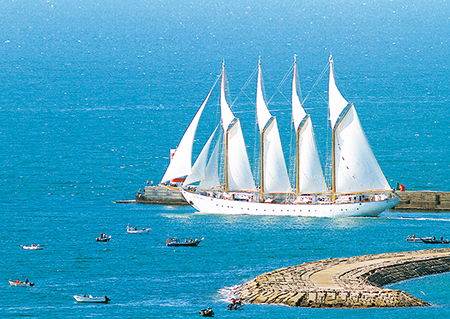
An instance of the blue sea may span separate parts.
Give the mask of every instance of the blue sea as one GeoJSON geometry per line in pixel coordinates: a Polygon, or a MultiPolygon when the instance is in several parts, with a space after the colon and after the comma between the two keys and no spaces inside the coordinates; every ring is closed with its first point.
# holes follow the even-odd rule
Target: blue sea
{"type": "MultiPolygon", "coordinates": [[[[64,1],[54,0],[19,1],[5,0],[0,5],[0,138],[1,190],[0,217],[0,318],[64,318],[198,318],[200,310],[210,306],[219,318],[450,318],[450,274],[431,276],[394,284],[389,287],[404,290],[430,303],[431,307],[402,309],[309,309],[272,305],[246,305],[241,312],[226,311],[231,289],[267,271],[321,259],[424,249],[424,244],[409,244],[404,239],[409,235],[450,237],[450,213],[386,212],[376,218],[331,219],[284,217],[220,216],[195,213],[194,208],[114,203],[118,200],[132,199],[148,180],[158,183],[168,165],[170,148],[175,148],[188,124],[220,73],[222,60],[226,65],[229,102],[242,124],[250,158],[255,158],[255,99],[257,62],[261,59],[265,97],[272,113],[277,116],[287,159],[292,147],[290,104],[291,67],[296,54],[304,107],[311,115],[324,166],[328,163],[327,76],[328,57],[333,54],[337,84],[346,100],[354,104],[373,151],[392,188],[399,182],[409,190],[431,190],[450,191],[449,136],[450,94],[449,57],[450,4],[446,1],[397,0],[393,1],[219,1],[97,0],[64,1]],[[168,236],[205,238],[197,248],[169,248],[164,244],[168,236]],[[76,304],[74,294],[107,295],[112,301],[106,305],[76,304]],[[125,233],[127,224],[153,228],[149,234],[132,235],[125,233]],[[33,288],[10,287],[7,281],[27,278],[36,284],[33,288]],[[22,250],[20,245],[45,244],[43,251],[22,250]],[[109,243],[94,242],[101,232],[113,236],[109,243]]],[[[219,121],[217,84],[199,127],[194,157],[219,121]]]]}

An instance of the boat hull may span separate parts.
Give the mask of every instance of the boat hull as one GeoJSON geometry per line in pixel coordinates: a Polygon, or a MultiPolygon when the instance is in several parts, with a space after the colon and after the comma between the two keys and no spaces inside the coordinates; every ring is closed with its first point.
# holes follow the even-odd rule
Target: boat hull
{"type": "Polygon", "coordinates": [[[149,228],[145,228],[147,229],[135,230],[127,230],[127,233],[132,234],[147,233],[152,229],[149,228]]]}
{"type": "Polygon", "coordinates": [[[43,247],[39,246],[23,246],[21,247],[25,250],[43,250],[43,247]]]}
{"type": "Polygon", "coordinates": [[[101,297],[91,297],[93,296],[85,297],[77,295],[72,296],[75,298],[78,303],[108,303],[109,300],[110,299],[105,296],[101,297]]]}
{"type": "Polygon", "coordinates": [[[450,244],[450,241],[448,240],[440,240],[426,239],[422,239],[423,243],[428,244],[450,244]]]}
{"type": "Polygon", "coordinates": [[[9,280],[9,282],[11,286],[20,287],[33,287],[34,285],[34,283],[27,282],[29,283],[22,282],[18,282],[9,280]]]}
{"type": "Polygon", "coordinates": [[[396,205],[399,198],[393,198],[377,201],[363,202],[341,203],[301,204],[287,204],[265,203],[242,201],[222,199],[202,195],[182,190],[182,193],[188,203],[202,213],[217,214],[269,215],[274,216],[291,216],[314,217],[376,217],[384,211],[396,205]]]}
{"type": "Polygon", "coordinates": [[[195,241],[197,242],[180,242],[176,243],[172,242],[167,243],[166,245],[170,247],[195,247],[199,245],[200,241],[195,241]]]}

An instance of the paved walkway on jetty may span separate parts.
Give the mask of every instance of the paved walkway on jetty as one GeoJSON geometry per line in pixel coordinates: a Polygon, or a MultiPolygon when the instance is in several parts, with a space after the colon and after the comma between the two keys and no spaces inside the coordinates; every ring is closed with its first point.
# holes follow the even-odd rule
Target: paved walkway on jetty
{"type": "Polygon", "coordinates": [[[348,258],[328,259],[280,269],[261,275],[235,289],[236,295],[244,301],[252,303],[281,303],[292,306],[309,307],[341,307],[352,308],[375,307],[398,307],[425,306],[427,303],[403,291],[382,288],[382,286],[399,281],[431,274],[450,272],[450,249],[432,249],[418,251],[361,256],[348,258]]]}

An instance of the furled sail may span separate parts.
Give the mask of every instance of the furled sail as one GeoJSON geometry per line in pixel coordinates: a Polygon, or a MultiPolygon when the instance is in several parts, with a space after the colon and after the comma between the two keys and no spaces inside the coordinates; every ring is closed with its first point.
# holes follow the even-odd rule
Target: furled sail
{"type": "Polygon", "coordinates": [[[183,182],[183,186],[188,185],[193,183],[204,179],[206,174],[206,171],[208,155],[211,143],[214,136],[217,130],[217,128],[216,128],[207,141],[194,164],[192,167],[192,173],[186,177],[185,181],[183,182]]]}
{"type": "Polygon", "coordinates": [[[220,138],[219,138],[216,143],[215,147],[212,153],[207,166],[206,165],[205,175],[203,179],[201,181],[199,185],[199,189],[210,189],[215,186],[217,186],[220,184],[219,177],[219,168],[218,163],[220,144],[220,138]]]}
{"type": "Polygon", "coordinates": [[[189,126],[185,132],[167,169],[160,183],[166,182],[170,180],[188,175],[192,173],[192,149],[197,126],[205,106],[211,94],[213,89],[211,89],[206,98],[197,112],[189,126]]]}
{"type": "Polygon", "coordinates": [[[261,65],[259,62],[257,86],[257,95],[256,104],[258,123],[262,140],[263,138],[262,149],[262,165],[263,169],[261,178],[263,179],[262,183],[264,187],[263,192],[290,192],[291,188],[288,175],[280,138],[276,118],[272,117],[264,100],[262,89],[262,84],[261,65]]]}
{"type": "Polygon", "coordinates": [[[336,144],[335,148],[336,170],[336,193],[347,193],[386,190],[390,190],[390,186],[381,170],[364,133],[356,111],[352,104],[346,113],[336,127],[335,132],[336,144]]]}
{"type": "Polygon", "coordinates": [[[292,85],[292,110],[294,127],[297,133],[297,155],[296,180],[297,194],[306,194],[327,192],[327,188],[323,173],[315,140],[311,118],[306,113],[302,106],[297,93],[297,64],[295,60],[294,65],[294,73],[292,85]],[[300,126],[301,122],[304,125],[300,126]]]}
{"type": "Polygon", "coordinates": [[[348,104],[348,103],[341,94],[338,89],[335,83],[334,74],[334,66],[332,57],[330,56],[330,65],[329,88],[329,116],[331,128],[334,128],[337,120],[344,109],[348,104]]]}
{"type": "Polygon", "coordinates": [[[238,118],[228,130],[228,148],[227,152],[228,160],[228,190],[245,190],[252,191],[256,190],[248,158],[244,139],[239,119],[238,118]]]}

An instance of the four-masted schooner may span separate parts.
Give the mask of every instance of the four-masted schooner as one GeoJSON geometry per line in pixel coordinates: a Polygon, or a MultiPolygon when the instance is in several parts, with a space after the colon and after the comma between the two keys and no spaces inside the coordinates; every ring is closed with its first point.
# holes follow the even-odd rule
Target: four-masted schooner
{"type": "Polygon", "coordinates": [[[297,66],[295,60],[292,87],[292,115],[296,138],[295,167],[295,187],[291,186],[283,154],[276,117],[272,116],[263,97],[261,79],[261,65],[259,61],[256,100],[257,121],[260,137],[260,184],[256,186],[250,166],[240,122],[231,111],[225,96],[225,67],[223,63],[220,89],[221,129],[223,133],[223,143],[218,139],[208,162],[208,153],[217,128],[209,138],[193,166],[191,167],[192,147],[197,126],[204,108],[211,94],[211,90],[186,131],[161,182],[186,175],[186,179],[180,189],[187,202],[200,212],[216,214],[281,215],[327,217],[375,216],[392,207],[398,202],[398,198],[390,187],[375,158],[363,130],[353,104],[349,105],[337,88],[334,77],[334,63],[330,56],[329,95],[329,116],[332,133],[332,181],[330,187],[326,184],[315,140],[311,118],[303,108],[297,93],[297,66]],[[220,145],[224,146],[224,182],[219,182],[219,159],[220,145]],[[185,188],[188,184],[199,183],[195,191],[185,188]]]}

